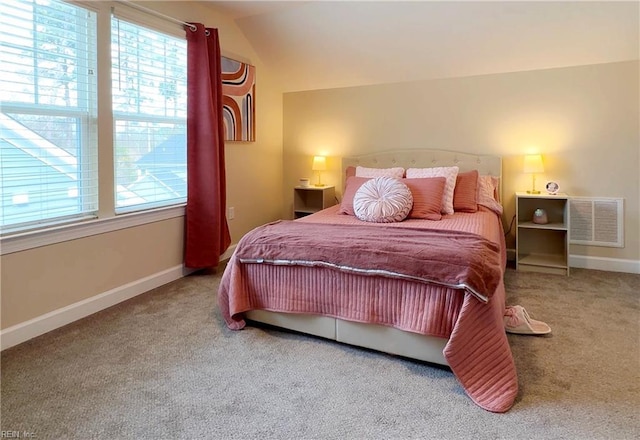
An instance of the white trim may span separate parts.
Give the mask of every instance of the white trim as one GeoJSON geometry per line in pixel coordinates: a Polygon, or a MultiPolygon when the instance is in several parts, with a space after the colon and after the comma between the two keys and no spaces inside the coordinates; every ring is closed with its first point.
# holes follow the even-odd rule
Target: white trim
{"type": "Polygon", "coordinates": [[[233,244],[229,246],[229,247],[220,257],[220,261],[224,261],[230,259],[235,250],[237,246],[237,244],[233,244]]]}
{"type": "Polygon", "coordinates": [[[78,223],[64,225],[33,231],[6,236],[0,238],[0,255],[4,255],[39,247],[105,233],[169,219],[184,216],[185,210],[184,205],[162,208],[142,212],[130,213],[102,219],[93,219],[78,223]]]}
{"type": "MultiPolygon", "coordinates": [[[[176,280],[196,270],[185,268],[182,264],[171,268],[146,277],[78,302],[0,331],[0,350],[6,349],[95,313],[155,288],[176,280]]],[[[219,259],[223,261],[229,259],[234,253],[237,244],[232,244],[219,259]]]]}
{"type": "Polygon", "coordinates": [[[179,265],[168,269],[151,275],[78,302],[0,331],[0,340],[1,350],[11,347],[95,313],[180,278],[194,271],[179,265]]]}
{"type": "MultiPolygon", "coordinates": [[[[179,265],[166,270],[146,277],[78,302],[0,331],[0,349],[4,350],[11,347],[73,322],[163,285],[185,276],[194,271],[179,265]]],[[[640,274],[640,261],[609,258],[573,255],[569,257],[570,267],[640,274]]],[[[221,257],[221,261],[227,260],[232,256],[237,244],[232,244],[221,257]]]]}
{"type": "Polygon", "coordinates": [[[617,272],[640,274],[640,260],[631,260],[602,257],[598,257],[575,255],[569,255],[569,263],[570,267],[617,272]]]}

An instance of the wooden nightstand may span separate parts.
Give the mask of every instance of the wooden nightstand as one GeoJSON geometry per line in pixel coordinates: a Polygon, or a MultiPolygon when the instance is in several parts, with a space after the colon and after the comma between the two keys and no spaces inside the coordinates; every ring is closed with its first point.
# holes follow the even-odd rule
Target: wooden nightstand
{"type": "Polygon", "coordinates": [[[327,208],[336,204],[335,191],[335,186],[314,187],[316,186],[304,187],[298,186],[294,188],[294,200],[293,205],[294,215],[294,219],[300,218],[327,208]]]}
{"type": "Polygon", "coordinates": [[[569,219],[568,198],[567,194],[550,195],[545,193],[541,194],[529,194],[525,192],[516,192],[516,269],[522,271],[533,271],[565,275],[569,275],[568,255],[569,241],[569,219]],[[533,222],[534,211],[539,208],[546,212],[548,221],[545,225],[533,222]]]}

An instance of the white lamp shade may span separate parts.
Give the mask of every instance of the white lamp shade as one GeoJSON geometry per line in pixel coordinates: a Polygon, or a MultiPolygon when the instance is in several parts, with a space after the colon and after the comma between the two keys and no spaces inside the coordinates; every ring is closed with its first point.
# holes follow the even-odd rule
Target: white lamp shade
{"type": "Polygon", "coordinates": [[[541,155],[526,155],[524,158],[524,173],[544,173],[544,168],[543,163],[541,155]]]}
{"type": "Polygon", "coordinates": [[[312,171],[322,171],[326,170],[326,157],[322,156],[314,156],[312,166],[312,171]]]}

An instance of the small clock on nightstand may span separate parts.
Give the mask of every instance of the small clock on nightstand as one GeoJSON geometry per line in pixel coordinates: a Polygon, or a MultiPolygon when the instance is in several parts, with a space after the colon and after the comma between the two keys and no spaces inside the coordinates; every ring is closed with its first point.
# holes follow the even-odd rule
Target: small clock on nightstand
{"type": "Polygon", "coordinates": [[[554,181],[550,181],[546,183],[545,188],[547,193],[550,194],[555,195],[559,192],[560,188],[559,184],[554,181]]]}

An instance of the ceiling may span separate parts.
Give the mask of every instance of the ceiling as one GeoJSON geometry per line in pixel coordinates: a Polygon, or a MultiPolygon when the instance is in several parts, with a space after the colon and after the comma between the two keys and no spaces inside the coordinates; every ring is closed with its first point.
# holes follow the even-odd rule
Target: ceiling
{"type": "Polygon", "coordinates": [[[622,61],[639,59],[640,45],[640,2],[581,1],[569,2],[541,1],[468,2],[444,1],[209,1],[209,5],[233,18],[255,50],[261,61],[282,80],[282,87],[285,92],[532,70],[622,61]]]}

